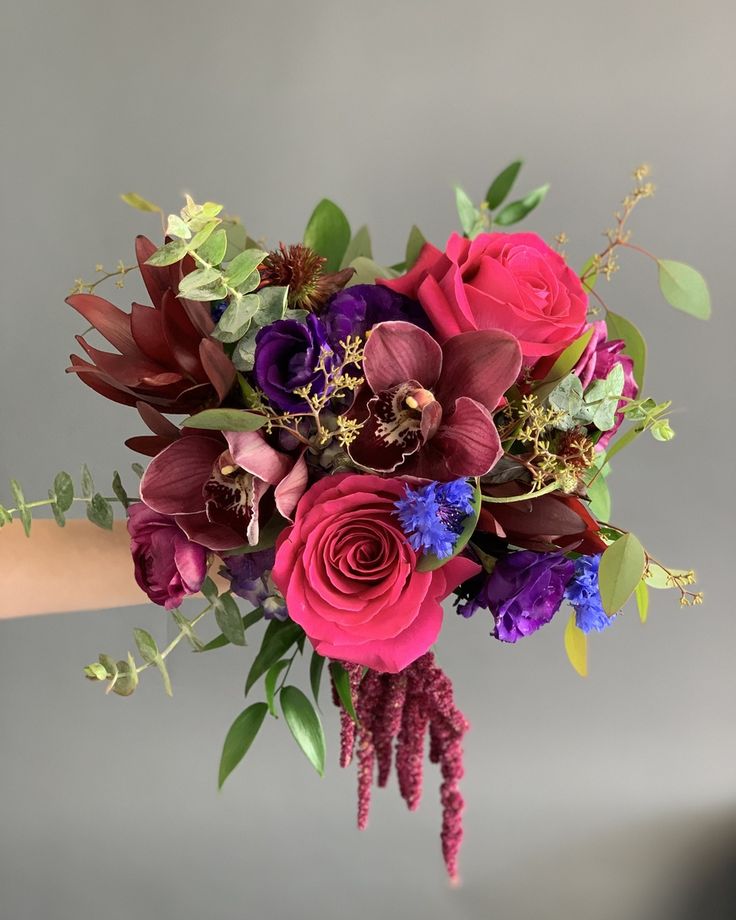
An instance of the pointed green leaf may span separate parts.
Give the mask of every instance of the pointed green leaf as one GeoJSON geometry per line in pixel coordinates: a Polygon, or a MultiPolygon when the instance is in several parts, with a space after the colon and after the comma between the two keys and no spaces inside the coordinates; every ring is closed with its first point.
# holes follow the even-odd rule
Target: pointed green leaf
{"type": "Polygon", "coordinates": [[[324,734],[321,722],[315,708],[303,692],[295,686],[285,686],[280,693],[280,701],[285,720],[295,740],[320,775],[324,775],[326,746],[324,734]]]}
{"type": "Polygon", "coordinates": [[[419,228],[414,224],[410,231],[406,246],[405,261],[405,270],[409,271],[416,263],[423,247],[427,241],[419,228]]]}
{"type": "Polygon", "coordinates": [[[258,702],[247,707],[235,720],[228,731],[224,744],[219,767],[218,787],[222,788],[225,781],[232,771],[241,761],[249,749],[262,725],[268,710],[266,703],[258,702]]]}
{"type": "Polygon", "coordinates": [[[599,587],[603,607],[607,615],[611,616],[620,611],[633,593],[643,576],[646,565],[646,556],[643,546],[633,534],[628,533],[606,548],[602,555],[599,568],[599,587]]]}
{"type": "Polygon", "coordinates": [[[112,530],[114,517],[113,510],[110,502],[99,493],[96,493],[87,504],[87,518],[93,523],[103,529],[112,530]]]}
{"type": "Polygon", "coordinates": [[[635,590],[635,596],[640,620],[642,624],[646,623],[648,617],[649,601],[648,587],[646,581],[640,581],[635,590]]]}
{"type": "Polygon", "coordinates": [[[112,486],[113,492],[126,510],[131,503],[123,484],[120,475],[118,471],[114,471],[112,482],[112,486]]]}
{"type": "Polygon", "coordinates": [[[399,273],[390,268],[380,265],[373,260],[363,257],[358,257],[351,262],[350,267],[355,268],[355,273],[348,283],[347,288],[359,284],[371,284],[375,282],[377,278],[384,278],[388,279],[397,277],[399,273]]]}
{"type": "Polygon", "coordinates": [[[179,238],[185,240],[190,240],[192,236],[192,230],[188,224],[178,214],[169,214],[167,220],[165,235],[179,238]]]}
{"type": "Polygon", "coordinates": [[[566,626],[564,634],[564,643],[566,652],[569,660],[574,669],[582,678],[588,675],[587,657],[587,638],[584,632],[577,627],[576,622],[576,615],[574,611],[570,617],[566,626]]]}
{"type": "Polygon", "coordinates": [[[131,464],[131,468],[136,475],[137,475],[140,480],[144,474],[145,470],[143,466],[139,462],[135,462],[131,464]]]}
{"type": "Polygon", "coordinates": [[[486,194],[485,200],[490,210],[495,210],[507,198],[522,166],[522,160],[518,160],[513,162],[497,175],[490,186],[486,194]]]}
{"type": "MultiPolygon", "coordinates": [[[[209,651],[224,647],[230,644],[229,640],[221,633],[197,650],[199,651],[209,651]]],[[[243,627],[245,631],[263,618],[263,613],[261,608],[257,608],[242,617],[243,627]]]]}
{"type": "Polygon", "coordinates": [[[611,497],[604,473],[598,471],[598,467],[593,467],[591,471],[593,475],[592,481],[587,487],[587,493],[590,500],[589,508],[594,517],[600,522],[606,522],[610,520],[611,514],[611,497]]]}
{"type": "Polygon", "coordinates": [[[272,621],[263,639],[261,647],[252,664],[246,680],[245,689],[246,695],[255,683],[303,634],[301,627],[292,621],[272,621]]]}
{"type": "Polygon", "coordinates": [[[569,374],[575,366],[582,355],[590,340],[594,331],[592,328],[587,330],[567,347],[557,358],[548,372],[543,381],[536,385],[534,391],[539,400],[543,400],[556,388],[557,384],[569,374]]]}
{"type": "Polygon", "coordinates": [[[223,431],[254,431],[263,427],[268,420],[265,416],[244,410],[234,409],[208,409],[189,417],[181,423],[185,427],[223,431]]]}
{"type": "Polygon", "coordinates": [[[238,607],[231,594],[225,592],[215,603],[215,619],[223,634],[232,645],[245,646],[245,632],[241,614],[238,607]]]}
{"type": "Polygon", "coordinates": [[[320,685],[325,662],[324,656],[318,654],[315,649],[311,657],[309,673],[310,675],[310,684],[315,703],[318,704],[320,685]]]}
{"type": "Polygon", "coordinates": [[[350,242],[341,261],[341,268],[348,266],[352,260],[358,257],[372,258],[372,247],[370,235],[368,228],[364,224],[356,233],[350,242]]]}
{"type": "MultiPolygon", "coordinates": [[[[56,523],[59,527],[64,527],[66,522],[64,514],[60,509],[57,502],[55,494],[52,489],[48,491],[48,496],[50,500],[50,507],[56,523]]],[[[0,521],[0,526],[2,526],[2,521],[0,521]]]]}
{"type": "Polygon", "coordinates": [[[353,701],[349,674],[341,664],[334,661],[330,663],[329,668],[336,691],[343,707],[353,721],[357,723],[357,715],[355,710],[353,701]]]}
{"type": "Polygon", "coordinates": [[[699,319],[708,319],[711,314],[711,307],[710,296],[707,284],[703,277],[696,269],[682,262],[660,259],[658,263],[659,269],[659,286],[664,297],[670,305],[699,319]]]}
{"type": "Polygon", "coordinates": [[[620,339],[624,341],[625,345],[624,353],[633,359],[633,374],[640,391],[643,389],[644,376],[646,367],[647,353],[647,345],[639,329],[629,320],[609,310],[605,318],[609,339],[620,339]]]}
{"type": "Polygon", "coordinates": [[[199,251],[211,236],[220,223],[220,219],[214,219],[203,226],[194,236],[190,241],[188,245],[189,251],[199,251]]]}
{"type": "Polygon", "coordinates": [[[479,216],[479,212],[466,192],[459,186],[455,186],[455,190],[456,208],[461,228],[466,236],[470,236],[473,229],[479,216]]]}
{"type": "Polygon", "coordinates": [[[275,708],[275,696],[276,684],[281,673],[289,666],[290,662],[288,659],[281,659],[273,665],[268,671],[265,678],[264,683],[265,694],[269,712],[273,717],[277,718],[277,714],[275,708]]]}
{"type": "Polygon", "coordinates": [[[143,661],[149,664],[153,663],[160,654],[158,647],[154,639],[149,632],[140,628],[133,628],[135,642],[143,661]]]}
{"type": "Polygon", "coordinates": [[[344,213],[334,202],[325,198],[320,201],[314,210],[308,222],[304,235],[304,244],[326,259],[324,270],[328,272],[333,272],[339,269],[349,245],[351,237],[350,225],[344,213]]]}
{"type": "Polygon", "coordinates": [[[62,513],[67,511],[72,507],[74,496],[74,486],[71,476],[65,472],[60,472],[55,476],[53,487],[53,491],[56,498],[56,503],[59,509],[62,513]]]}
{"type": "Polygon", "coordinates": [[[81,472],[81,484],[82,494],[84,498],[91,498],[95,492],[95,487],[93,478],[86,464],[83,464],[81,472]]]}
{"type": "Polygon", "coordinates": [[[22,523],[26,537],[30,536],[32,521],[31,511],[27,506],[22,489],[17,480],[11,479],[10,484],[18,515],[22,523]]]}
{"type": "Polygon", "coordinates": [[[522,199],[513,202],[502,209],[494,219],[494,223],[498,224],[502,226],[507,226],[519,222],[540,204],[544,199],[549,189],[549,184],[545,184],[531,192],[522,199]]]}
{"type": "Polygon", "coordinates": [[[221,278],[221,273],[217,268],[198,268],[184,276],[179,283],[179,291],[182,296],[186,297],[189,291],[197,289],[203,289],[217,281],[221,278]]]}
{"type": "Polygon", "coordinates": [[[125,193],[120,195],[121,200],[131,207],[144,212],[149,212],[162,213],[162,209],[144,198],[136,192],[125,193]]]}

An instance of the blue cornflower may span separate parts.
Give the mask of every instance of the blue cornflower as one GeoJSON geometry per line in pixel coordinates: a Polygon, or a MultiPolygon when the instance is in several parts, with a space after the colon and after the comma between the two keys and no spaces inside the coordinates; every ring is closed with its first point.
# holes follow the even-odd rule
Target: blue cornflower
{"type": "Polygon", "coordinates": [[[446,483],[433,482],[415,489],[407,485],[404,497],[395,503],[398,518],[413,550],[434,553],[439,559],[451,556],[466,518],[473,510],[473,488],[464,478],[446,483]]]}
{"type": "Polygon", "coordinates": [[[576,625],[586,634],[592,631],[603,631],[611,625],[613,618],[608,616],[603,609],[598,582],[598,572],[601,555],[584,556],[575,559],[575,570],[573,578],[567,588],[565,596],[575,610],[576,618],[576,625]]]}

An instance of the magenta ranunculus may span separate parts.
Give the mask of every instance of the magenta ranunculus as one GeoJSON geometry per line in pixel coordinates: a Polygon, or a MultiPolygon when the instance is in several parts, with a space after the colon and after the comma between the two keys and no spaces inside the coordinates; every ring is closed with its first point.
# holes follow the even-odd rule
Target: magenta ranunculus
{"type": "Polygon", "coordinates": [[[534,233],[484,233],[470,240],[453,233],[443,253],[431,244],[425,244],[415,267],[403,277],[378,282],[419,301],[430,319],[441,342],[461,333],[479,329],[504,330],[519,339],[526,364],[540,357],[557,353],[579,336],[586,320],[587,298],[578,276],[568,267],[563,258],[534,233]]]}
{"type": "MultiPolygon", "coordinates": [[[[620,339],[608,340],[606,322],[602,320],[592,324],[593,334],[573,371],[579,378],[584,389],[596,380],[605,379],[616,364],[620,364],[624,372],[624,384],[622,396],[627,399],[635,398],[638,393],[638,387],[633,372],[633,361],[631,357],[622,353],[626,344],[620,339]]],[[[621,412],[617,412],[613,428],[603,433],[596,444],[601,450],[606,448],[620,426],[624,417],[621,412]]],[[[625,405],[623,399],[619,404],[619,409],[625,405]]]]}
{"type": "Polygon", "coordinates": [[[383,672],[398,673],[426,652],[438,637],[443,617],[441,601],[464,581],[479,572],[479,565],[459,555],[433,571],[417,571],[418,553],[413,550],[397,519],[395,502],[403,497],[406,483],[400,478],[387,479],[365,474],[342,474],[318,480],[304,495],[298,505],[293,526],[284,531],[279,539],[272,578],[285,598],[290,617],[302,626],[319,655],[355,663],[383,672]]]}
{"type": "Polygon", "coordinates": [[[152,602],[163,606],[168,610],[179,606],[184,598],[199,591],[206,576],[207,568],[207,549],[200,544],[190,541],[172,517],[155,512],[141,502],[129,506],[127,526],[131,539],[131,547],[136,581],[152,602]]]}

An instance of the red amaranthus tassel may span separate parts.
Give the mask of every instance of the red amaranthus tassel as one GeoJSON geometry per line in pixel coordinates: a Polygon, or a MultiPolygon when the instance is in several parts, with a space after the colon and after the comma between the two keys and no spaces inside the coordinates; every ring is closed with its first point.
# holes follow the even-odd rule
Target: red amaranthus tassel
{"type": "Polygon", "coordinates": [[[462,739],[469,726],[463,714],[455,707],[451,681],[436,664],[433,653],[429,652],[398,674],[383,674],[369,669],[363,676],[363,667],[352,664],[344,664],[349,676],[358,722],[357,726],[341,706],[341,766],[348,766],[356,752],[358,763],[358,827],[363,830],[367,824],[372,788],[377,766],[377,784],[385,787],[394,759],[401,794],[411,811],[418,807],[422,791],[425,735],[429,732],[430,742],[429,758],[431,762],[439,764],[442,776],[441,795],[443,818],[441,837],[443,854],[448,873],[453,883],[458,881],[458,856],[463,836],[462,817],[464,802],[459,790],[459,782],[463,775],[462,739]]]}

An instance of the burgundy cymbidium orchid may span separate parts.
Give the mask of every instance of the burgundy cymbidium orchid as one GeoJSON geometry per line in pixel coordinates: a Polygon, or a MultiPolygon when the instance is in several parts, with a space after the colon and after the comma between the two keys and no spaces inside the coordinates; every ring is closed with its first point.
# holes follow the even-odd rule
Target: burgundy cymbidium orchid
{"type": "Polygon", "coordinates": [[[169,267],[156,267],[145,264],[157,247],[142,235],[136,239],[136,255],[142,278],[154,306],[133,303],[131,313],[127,314],[106,300],[91,293],[72,294],[67,300],[120,354],[103,351],[92,346],[81,335],[76,338],[90,360],[72,354],[69,372],[76,373],[83,382],[104,397],[129,406],[142,402],[169,413],[190,413],[209,406],[219,405],[228,393],[235,379],[235,369],[220,343],[210,337],[214,323],[205,304],[177,297],[180,278],[195,267],[190,257],[169,267]]]}
{"type": "Polygon", "coordinates": [[[259,432],[208,432],[186,429],[180,438],[165,448],[152,460],[141,481],[141,499],[154,511],[173,516],[188,538],[215,551],[225,551],[248,544],[255,546],[259,540],[259,527],[275,510],[289,520],[307,484],[308,473],[303,454],[295,460],[270,446],[259,432]]]}
{"type": "Polygon", "coordinates": [[[448,340],[441,346],[424,330],[408,322],[393,321],[378,324],[371,332],[366,345],[363,366],[365,381],[349,414],[361,425],[358,435],[348,448],[351,459],[360,466],[378,472],[393,472],[441,481],[486,474],[503,454],[493,415],[505,392],[517,379],[521,365],[521,350],[516,339],[506,332],[486,330],[463,333],[448,340]]]}

